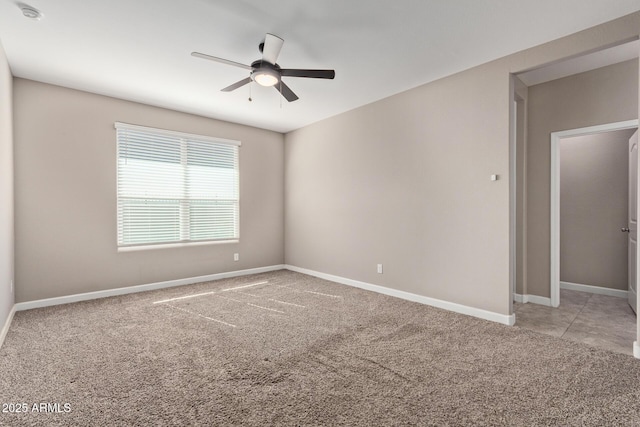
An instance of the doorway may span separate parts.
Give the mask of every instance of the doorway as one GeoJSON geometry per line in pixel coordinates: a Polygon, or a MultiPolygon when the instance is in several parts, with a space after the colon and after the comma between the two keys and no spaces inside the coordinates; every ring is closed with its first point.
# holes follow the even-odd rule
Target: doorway
{"type": "MultiPolygon", "coordinates": [[[[510,182],[517,190],[511,193],[511,273],[510,277],[512,298],[517,325],[526,318],[524,312],[542,310],[538,318],[544,322],[557,317],[566,317],[556,308],[560,302],[559,256],[560,252],[559,237],[558,208],[551,209],[551,204],[559,205],[557,198],[552,197],[551,170],[560,167],[555,157],[552,168],[550,151],[557,153],[557,145],[552,149],[551,133],[556,139],[564,136],[558,129],[573,129],[574,134],[608,131],[606,126],[581,127],[599,123],[615,122],[628,117],[637,117],[637,86],[639,41],[635,39],[603,50],[521,71],[512,74],[510,96],[510,125],[511,177],[510,182]],[[517,159],[517,115],[521,106],[517,104],[516,90],[519,80],[526,89],[524,106],[526,123],[524,161],[517,159]],[[523,234],[518,232],[517,225],[521,221],[525,225],[523,234]],[[523,215],[517,213],[523,202],[524,206],[523,215]],[[526,181],[524,189],[520,188],[521,178],[526,181]],[[615,61],[604,61],[605,57],[609,59],[616,57],[615,61]],[[525,261],[518,265],[521,258],[525,261]]],[[[621,123],[629,128],[637,126],[637,119],[630,123],[621,123]]],[[[554,192],[558,196],[557,183],[553,182],[554,192]]],[[[568,291],[563,288],[562,292],[565,296],[568,291]]],[[[565,298],[564,303],[570,303],[569,298],[565,298]]],[[[640,358],[640,347],[636,357],[640,358]]],[[[616,299],[626,303],[623,298],[616,299]]]]}
{"type": "Polygon", "coordinates": [[[632,191],[626,191],[632,187],[629,177],[633,174],[625,167],[629,159],[630,139],[638,125],[638,119],[551,133],[550,205],[551,229],[551,302],[547,304],[521,304],[516,307],[517,325],[531,330],[629,355],[640,356],[636,339],[637,331],[637,320],[627,301],[628,292],[604,287],[617,281],[617,287],[621,288],[620,282],[627,281],[627,274],[610,279],[603,279],[617,267],[629,271],[629,277],[634,277],[635,255],[627,262],[626,245],[621,245],[627,238],[627,211],[633,203],[632,191]],[[583,247],[577,249],[567,245],[567,240],[583,247]],[[568,277],[576,277],[576,283],[566,283],[568,277]],[[618,172],[606,170],[616,166],[622,170],[618,172]],[[601,277],[591,281],[580,277],[601,277]],[[615,248],[615,257],[610,256],[611,247],[615,248]],[[584,230],[585,238],[581,239],[580,230],[584,230]],[[570,256],[574,257],[573,265],[569,262],[570,256]],[[562,258],[563,262],[562,277],[560,267],[562,258]],[[616,207],[608,206],[615,203],[621,205],[616,207]],[[592,283],[598,287],[580,283],[592,283]],[[564,165],[560,161],[564,154],[564,165]],[[603,191],[613,193],[603,195],[603,191]]]}
{"type": "MultiPolygon", "coordinates": [[[[561,219],[560,214],[560,209],[561,201],[560,197],[561,141],[568,138],[601,134],[603,133],[638,128],[638,119],[632,120],[557,132],[551,133],[551,164],[550,177],[551,181],[550,216],[551,221],[550,236],[551,247],[550,252],[550,298],[552,307],[558,307],[560,304],[560,290],[561,286],[560,263],[560,239],[561,235],[560,228],[561,219]]],[[[622,224],[622,228],[627,224],[622,224]]]]}

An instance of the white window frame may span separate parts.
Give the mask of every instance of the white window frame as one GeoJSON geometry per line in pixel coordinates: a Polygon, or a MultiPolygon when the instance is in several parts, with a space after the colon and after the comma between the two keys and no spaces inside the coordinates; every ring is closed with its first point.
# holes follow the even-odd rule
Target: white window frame
{"type": "MultiPolygon", "coordinates": [[[[238,243],[240,238],[240,179],[239,175],[240,169],[240,158],[239,148],[241,145],[241,141],[213,137],[163,129],[142,126],[120,122],[115,122],[114,127],[116,130],[116,179],[119,180],[119,164],[120,140],[117,134],[119,130],[130,130],[181,139],[185,144],[181,144],[181,152],[186,151],[186,141],[193,140],[200,142],[209,142],[222,145],[229,145],[238,147],[236,172],[238,176],[237,181],[237,224],[236,228],[237,232],[235,238],[226,239],[204,240],[189,240],[189,235],[188,216],[184,209],[188,210],[184,203],[180,203],[180,241],[176,241],[157,243],[150,242],[137,244],[120,244],[120,231],[119,211],[116,215],[116,227],[117,231],[116,238],[117,251],[122,252],[190,246],[211,245],[219,244],[238,243]]],[[[116,181],[116,196],[117,202],[116,211],[120,203],[120,187],[116,181]]],[[[181,161],[187,157],[181,154],[181,161]]]]}

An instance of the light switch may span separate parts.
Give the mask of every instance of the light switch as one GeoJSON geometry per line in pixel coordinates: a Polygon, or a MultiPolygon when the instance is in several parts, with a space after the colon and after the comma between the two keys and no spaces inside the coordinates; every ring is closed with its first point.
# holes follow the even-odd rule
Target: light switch
{"type": "Polygon", "coordinates": [[[490,176],[491,181],[497,181],[499,177],[499,175],[495,174],[494,174],[490,176]]]}

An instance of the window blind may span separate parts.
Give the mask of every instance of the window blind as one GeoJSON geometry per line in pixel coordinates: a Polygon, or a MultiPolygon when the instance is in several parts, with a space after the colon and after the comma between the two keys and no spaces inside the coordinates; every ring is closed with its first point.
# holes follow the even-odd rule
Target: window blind
{"type": "Polygon", "coordinates": [[[116,123],[117,143],[117,214],[118,232],[117,239],[119,247],[142,245],[195,242],[239,239],[239,142],[120,123],[116,123]]]}

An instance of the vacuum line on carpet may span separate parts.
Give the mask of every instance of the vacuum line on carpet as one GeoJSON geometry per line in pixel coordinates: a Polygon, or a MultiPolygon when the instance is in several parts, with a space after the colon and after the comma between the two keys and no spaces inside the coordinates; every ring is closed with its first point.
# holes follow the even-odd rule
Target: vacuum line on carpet
{"type": "Polygon", "coordinates": [[[302,291],[304,292],[319,295],[334,298],[342,298],[342,296],[327,294],[311,291],[302,291]]]}
{"type": "Polygon", "coordinates": [[[253,304],[248,302],[226,297],[220,295],[216,295],[217,297],[239,303],[245,304],[250,306],[280,313],[285,314],[287,314],[285,312],[278,310],[265,307],[253,304]]]}
{"type": "Polygon", "coordinates": [[[216,297],[231,301],[244,304],[248,304],[244,301],[238,300],[233,298],[221,296],[222,295],[216,295],[216,297]]]}
{"type": "MultiPolygon", "coordinates": [[[[283,301],[271,298],[267,298],[268,301],[270,301],[282,304],[298,307],[302,308],[306,308],[306,306],[288,302],[283,301]]],[[[245,292],[238,291],[234,291],[234,293],[238,293],[238,294],[250,296],[255,298],[264,299],[264,296],[252,294],[245,292]]]]}
{"type": "Polygon", "coordinates": [[[172,304],[165,303],[165,305],[174,309],[185,312],[189,314],[193,315],[212,321],[223,324],[227,326],[235,328],[237,326],[232,324],[216,319],[193,312],[189,310],[171,305],[172,304]]]}
{"type": "Polygon", "coordinates": [[[262,296],[240,291],[234,291],[234,293],[250,296],[256,298],[265,298],[262,296]]]}
{"type": "MultiPolygon", "coordinates": [[[[164,303],[197,297],[215,294],[218,292],[216,291],[207,292],[177,297],[154,302],[153,304],[159,304],[164,303]]],[[[267,284],[269,281],[265,281],[242,286],[222,290],[222,292],[249,287],[256,286],[262,284],[267,284]]]]}
{"type": "Polygon", "coordinates": [[[202,293],[183,296],[154,302],[153,304],[160,304],[175,301],[192,298],[209,295],[217,293],[215,291],[211,291],[211,292],[202,293]]]}
{"type": "Polygon", "coordinates": [[[322,293],[313,291],[301,290],[295,289],[288,286],[278,286],[276,287],[285,288],[295,292],[301,292],[313,294],[323,296],[334,298],[343,298],[342,296],[329,294],[322,293]]]}
{"type": "Polygon", "coordinates": [[[231,291],[238,289],[241,289],[256,286],[263,284],[267,284],[270,282],[266,281],[261,281],[263,282],[259,282],[247,285],[240,286],[226,289],[223,289],[222,292],[231,291]]]}
{"type": "Polygon", "coordinates": [[[286,314],[285,312],[278,310],[270,308],[257,305],[250,303],[246,303],[249,305],[254,307],[259,308],[266,310],[277,312],[282,314],[286,314]]]}
{"type": "Polygon", "coordinates": [[[306,306],[301,305],[293,303],[282,301],[270,298],[267,300],[283,304],[288,305],[294,306],[302,308],[306,308],[306,306]]]}

